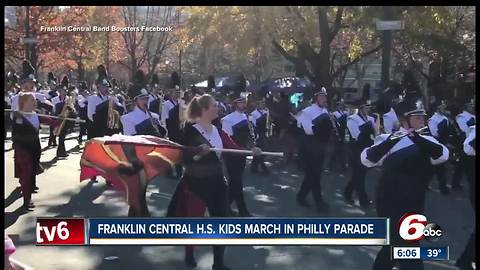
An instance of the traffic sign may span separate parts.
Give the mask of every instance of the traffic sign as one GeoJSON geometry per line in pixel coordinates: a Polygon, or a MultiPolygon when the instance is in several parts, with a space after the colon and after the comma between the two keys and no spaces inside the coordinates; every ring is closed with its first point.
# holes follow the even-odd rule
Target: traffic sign
{"type": "Polygon", "coordinates": [[[378,20],[377,22],[376,20],[376,26],[377,30],[381,31],[386,30],[403,30],[405,25],[404,26],[404,21],[397,20],[395,21],[382,21],[378,20]]]}

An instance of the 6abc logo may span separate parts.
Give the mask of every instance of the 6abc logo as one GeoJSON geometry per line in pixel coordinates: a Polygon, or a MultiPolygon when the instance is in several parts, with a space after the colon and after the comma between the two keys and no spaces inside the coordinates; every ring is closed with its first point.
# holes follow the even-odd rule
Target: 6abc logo
{"type": "Polygon", "coordinates": [[[434,223],[427,223],[427,219],[424,215],[415,213],[408,213],[401,217],[399,222],[398,227],[399,234],[401,238],[407,241],[418,241],[423,239],[434,242],[438,241],[443,234],[442,228],[438,225],[434,223]]]}

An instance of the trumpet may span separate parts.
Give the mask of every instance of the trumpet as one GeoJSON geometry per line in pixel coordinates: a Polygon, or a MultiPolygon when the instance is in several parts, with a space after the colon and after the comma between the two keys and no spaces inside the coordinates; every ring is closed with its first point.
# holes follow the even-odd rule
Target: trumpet
{"type": "Polygon", "coordinates": [[[120,116],[118,112],[113,108],[114,104],[114,100],[112,96],[110,96],[109,99],[108,112],[107,127],[110,129],[115,129],[119,128],[119,124],[120,116]]]}
{"type": "MultiPolygon", "coordinates": [[[[409,135],[410,134],[409,132],[401,131],[397,131],[390,137],[390,141],[391,140],[402,138],[409,135]]],[[[425,126],[416,130],[414,130],[415,133],[419,133],[419,134],[423,133],[427,133],[425,132],[428,131],[429,127],[427,126],[425,126]]]]}

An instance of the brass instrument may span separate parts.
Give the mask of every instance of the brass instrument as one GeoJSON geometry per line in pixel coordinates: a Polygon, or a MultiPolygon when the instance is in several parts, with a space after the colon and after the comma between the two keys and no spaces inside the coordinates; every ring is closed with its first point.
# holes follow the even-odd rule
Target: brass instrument
{"type": "Polygon", "coordinates": [[[180,97],[178,100],[179,112],[179,116],[180,128],[183,128],[185,124],[185,114],[186,109],[184,97],[184,91],[182,90],[180,90],[180,97]]]}
{"type": "Polygon", "coordinates": [[[328,113],[329,117],[329,118],[331,122],[334,134],[337,139],[337,140],[341,140],[340,135],[335,118],[334,114],[330,112],[328,113]]]}
{"type": "MultiPolygon", "coordinates": [[[[71,96],[66,96],[65,98],[64,105],[61,112],[59,116],[62,118],[66,118],[68,117],[70,112],[68,108],[74,108],[74,103],[76,99],[76,97],[75,93],[72,93],[71,96]]],[[[67,120],[65,119],[63,120],[62,120],[61,124],[54,129],[53,133],[55,136],[59,136],[65,125],[67,120]]]]}
{"type": "Polygon", "coordinates": [[[108,110],[107,127],[110,129],[118,129],[119,127],[120,116],[118,112],[114,108],[114,98],[115,97],[111,96],[109,98],[108,110]]]}
{"type": "Polygon", "coordinates": [[[266,112],[266,137],[268,138],[272,136],[273,134],[273,127],[270,115],[270,111],[267,107],[266,112]]]}
{"type": "Polygon", "coordinates": [[[252,122],[250,120],[250,113],[246,113],[248,129],[249,129],[249,133],[254,147],[255,146],[256,146],[257,139],[255,135],[255,131],[252,122]]]}
{"type": "Polygon", "coordinates": [[[162,109],[164,108],[162,108],[164,100],[164,99],[163,95],[157,95],[157,96],[159,99],[158,112],[161,117],[162,111],[162,109]]]}
{"type": "Polygon", "coordinates": [[[376,116],[375,125],[374,132],[375,130],[375,136],[378,136],[381,132],[382,134],[381,129],[384,129],[381,127],[380,120],[380,115],[377,113],[372,113],[376,116]]]}

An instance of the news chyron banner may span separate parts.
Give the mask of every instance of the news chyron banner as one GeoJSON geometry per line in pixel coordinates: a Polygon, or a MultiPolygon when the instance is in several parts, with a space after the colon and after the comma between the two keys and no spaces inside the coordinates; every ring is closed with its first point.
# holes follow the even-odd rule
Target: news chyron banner
{"type": "Polygon", "coordinates": [[[37,218],[36,231],[36,237],[37,245],[269,245],[389,245],[389,219],[385,218],[264,218],[256,217],[254,218],[84,218],[37,218]]]}

